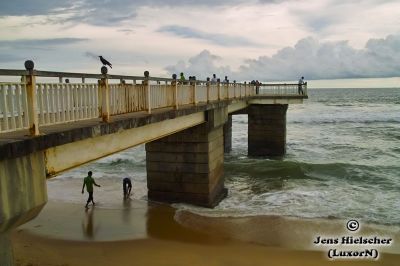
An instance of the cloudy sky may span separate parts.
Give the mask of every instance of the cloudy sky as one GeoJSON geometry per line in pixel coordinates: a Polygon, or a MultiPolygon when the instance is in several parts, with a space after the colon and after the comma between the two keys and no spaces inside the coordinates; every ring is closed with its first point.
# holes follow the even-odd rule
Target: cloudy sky
{"type": "Polygon", "coordinates": [[[114,64],[111,73],[120,74],[141,75],[144,70],[149,70],[152,76],[168,76],[172,73],[185,72],[187,76],[194,75],[203,79],[215,72],[219,76],[229,75],[231,79],[244,80],[254,79],[267,80],[296,80],[302,74],[308,79],[327,79],[369,77],[400,77],[400,0],[346,0],[341,1],[325,0],[196,0],[69,0],[14,0],[0,2],[0,68],[22,68],[25,59],[34,59],[37,69],[97,73],[100,67],[97,55],[102,55],[114,64]]]}

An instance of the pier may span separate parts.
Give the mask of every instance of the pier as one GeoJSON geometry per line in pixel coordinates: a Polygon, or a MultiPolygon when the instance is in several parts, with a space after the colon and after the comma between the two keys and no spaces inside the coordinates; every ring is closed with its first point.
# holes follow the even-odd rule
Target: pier
{"type": "Polygon", "coordinates": [[[11,229],[34,218],[47,202],[46,179],[55,177],[58,173],[141,144],[145,144],[148,194],[150,200],[169,202],[183,202],[208,207],[215,207],[228,193],[224,185],[224,153],[232,149],[232,114],[248,114],[248,156],[283,156],[286,151],[286,114],[289,104],[301,104],[307,97],[307,84],[302,85],[303,94],[299,94],[298,84],[263,84],[259,88],[249,83],[227,83],[196,80],[179,81],[175,78],[152,78],[147,70],[143,76],[109,75],[103,66],[100,74],[68,73],[35,70],[32,61],[26,61],[24,70],[0,69],[0,77],[11,82],[0,82],[0,254],[6,266],[7,257],[12,256],[7,248],[7,235],[11,229]]]}

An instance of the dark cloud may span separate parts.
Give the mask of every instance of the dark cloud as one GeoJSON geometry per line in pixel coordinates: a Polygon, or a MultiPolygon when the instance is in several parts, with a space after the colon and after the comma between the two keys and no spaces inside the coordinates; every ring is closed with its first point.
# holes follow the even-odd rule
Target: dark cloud
{"type": "Polygon", "coordinates": [[[356,49],[350,46],[347,41],[333,42],[320,42],[313,38],[306,38],[301,40],[293,47],[287,47],[280,50],[272,56],[263,56],[257,59],[249,60],[236,71],[232,71],[227,67],[217,67],[215,61],[219,58],[207,51],[203,51],[198,55],[190,59],[188,64],[181,62],[174,66],[170,66],[165,69],[170,73],[177,73],[181,71],[193,75],[200,76],[211,72],[220,74],[218,76],[229,75],[238,80],[246,80],[259,79],[267,81],[270,80],[295,80],[300,76],[304,76],[308,79],[364,78],[375,77],[392,77],[399,76],[400,70],[400,35],[390,35],[383,39],[370,39],[364,49],[356,49]]]}
{"type": "Polygon", "coordinates": [[[68,1],[60,0],[15,0],[11,1],[7,0],[2,0],[0,3],[0,16],[21,16],[50,15],[61,14],[68,15],[68,18],[62,17],[55,19],[47,20],[48,23],[62,23],[69,22],[84,23],[101,26],[110,26],[117,25],[136,16],[135,10],[141,7],[211,7],[210,9],[223,6],[234,6],[243,3],[257,3],[266,4],[279,2],[283,1],[265,0],[254,0],[250,1],[240,0],[206,0],[202,1],[192,0],[101,0],[72,0],[68,1]]]}
{"type": "Polygon", "coordinates": [[[50,39],[24,39],[10,40],[6,40],[0,41],[0,46],[5,48],[22,49],[40,49],[42,50],[51,49],[56,46],[68,45],[71,44],[83,42],[88,40],[89,39],[79,38],[54,38],[50,39]]]}
{"type": "Polygon", "coordinates": [[[19,62],[25,59],[24,58],[24,57],[16,55],[0,53],[0,62],[4,63],[15,62],[19,62]]]}
{"type": "Polygon", "coordinates": [[[0,1],[0,16],[26,16],[43,15],[47,15],[51,13],[63,10],[72,8],[74,3],[78,1],[52,0],[14,0],[10,1],[8,0],[0,1]]]}
{"type": "Polygon", "coordinates": [[[258,46],[258,45],[245,38],[238,36],[233,36],[222,34],[209,33],[197,30],[192,28],[179,26],[175,25],[166,26],[162,27],[157,31],[162,32],[169,33],[185,38],[192,38],[205,40],[219,45],[226,46],[258,46]]]}
{"type": "Polygon", "coordinates": [[[117,31],[127,34],[125,35],[130,35],[135,33],[135,31],[131,29],[121,29],[117,31]]]}
{"type": "Polygon", "coordinates": [[[99,60],[99,55],[95,54],[91,52],[88,52],[88,51],[84,53],[84,55],[92,59],[99,60]]]}

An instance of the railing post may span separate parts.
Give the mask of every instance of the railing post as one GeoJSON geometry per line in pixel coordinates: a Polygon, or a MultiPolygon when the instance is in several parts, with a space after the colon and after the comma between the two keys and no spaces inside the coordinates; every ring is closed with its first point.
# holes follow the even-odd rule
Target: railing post
{"type": "Polygon", "coordinates": [[[27,113],[29,114],[24,114],[29,116],[28,122],[29,120],[29,128],[30,134],[34,136],[38,136],[40,134],[39,131],[39,121],[37,104],[36,89],[36,78],[34,75],[34,62],[30,60],[26,60],[28,61],[25,61],[25,65],[26,71],[27,69],[29,73],[25,78],[26,85],[27,101],[27,109],[28,107],[27,113]]]}
{"type": "Polygon", "coordinates": [[[197,103],[196,90],[197,90],[196,85],[196,77],[194,77],[192,78],[193,94],[193,101],[194,105],[197,105],[198,101],[197,103]]]}
{"type": "Polygon", "coordinates": [[[174,81],[174,101],[175,109],[178,110],[178,83],[176,79],[174,81]]]}
{"type": "Polygon", "coordinates": [[[307,82],[304,83],[304,88],[303,95],[308,95],[307,88],[307,82]]]}
{"type": "Polygon", "coordinates": [[[171,85],[173,88],[173,93],[174,109],[177,110],[178,110],[178,88],[177,75],[175,74],[173,74],[172,77],[173,80],[171,81],[171,85]]]}
{"type": "Polygon", "coordinates": [[[207,78],[206,86],[207,90],[207,101],[205,102],[209,103],[210,101],[210,78],[207,78]]]}
{"type": "Polygon", "coordinates": [[[144,84],[146,89],[147,107],[147,113],[150,114],[151,114],[151,93],[150,88],[149,75],[149,71],[145,71],[144,74],[145,80],[144,78],[143,84],[144,84]]]}
{"type": "Polygon", "coordinates": [[[101,115],[103,122],[109,122],[110,120],[110,106],[109,97],[110,97],[108,80],[107,77],[107,71],[108,73],[107,67],[103,66],[101,69],[101,71],[103,75],[103,77],[100,82],[101,92],[101,98],[102,102],[101,109],[101,115]]]}
{"type": "Polygon", "coordinates": [[[220,101],[221,97],[221,84],[219,78],[217,81],[218,95],[218,101],[220,101]]]}
{"type": "Polygon", "coordinates": [[[229,83],[223,83],[224,89],[224,93],[222,95],[222,99],[225,100],[227,96],[226,97],[227,93],[228,89],[229,91],[228,84],[229,83]]]}

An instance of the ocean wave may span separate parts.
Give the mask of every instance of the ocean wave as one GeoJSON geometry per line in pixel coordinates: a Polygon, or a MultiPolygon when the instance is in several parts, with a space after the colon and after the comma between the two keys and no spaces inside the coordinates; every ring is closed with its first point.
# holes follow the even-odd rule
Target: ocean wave
{"type": "Polygon", "coordinates": [[[146,160],[142,158],[138,159],[130,159],[116,158],[103,163],[107,164],[111,166],[119,166],[123,165],[132,166],[145,166],[146,164],[146,160]]]}
{"type": "Polygon", "coordinates": [[[400,123],[400,117],[395,117],[391,118],[385,117],[377,118],[373,119],[369,118],[342,118],[342,119],[335,117],[337,118],[331,117],[333,118],[315,118],[311,119],[298,119],[288,120],[288,124],[316,124],[320,125],[329,124],[372,124],[381,123],[385,124],[386,123],[390,124],[395,123],[400,123]]]}
{"type": "Polygon", "coordinates": [[[357,184],[361,184],[367,186],[372,184],[378,186],[385,187],[389,189],[396,188],[400,189],[400,185],[396,179],[393,179],[392,173],[400,171],[400,166],[372,166],[368,164],[342,163],[343,162],[327,163],[315,163],[284,160],[280,161],[274,160],[249,159],[236,162],[226,162],[225,171],[227,175],[227,180],[233,180],[237,177],[246,178],[252,183],[259,182],[267,182],[279,181],[283,182],[286,180],[303,179],[321,181],[338,181],[345,180],[357,184]]]}

